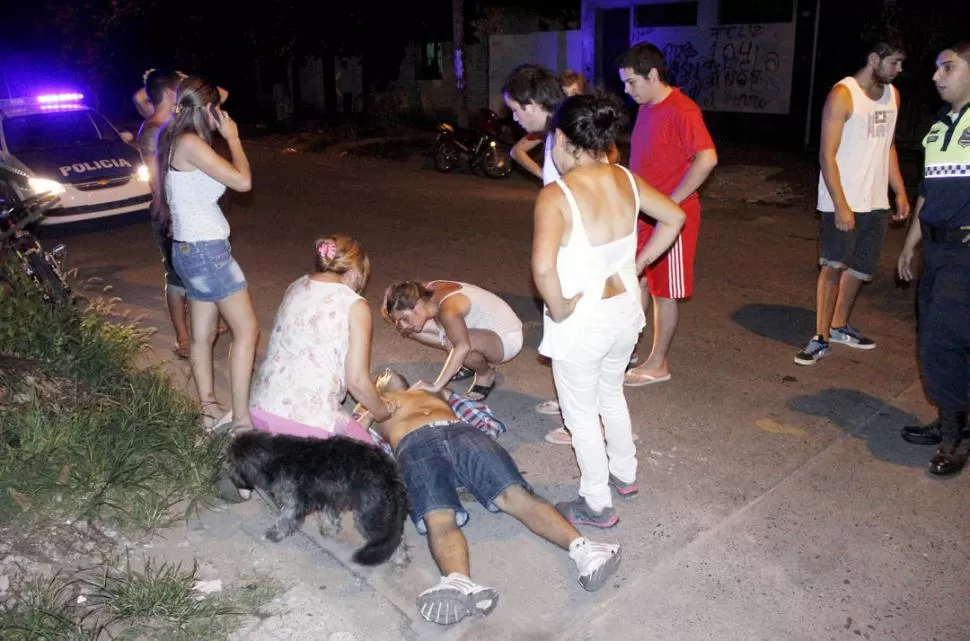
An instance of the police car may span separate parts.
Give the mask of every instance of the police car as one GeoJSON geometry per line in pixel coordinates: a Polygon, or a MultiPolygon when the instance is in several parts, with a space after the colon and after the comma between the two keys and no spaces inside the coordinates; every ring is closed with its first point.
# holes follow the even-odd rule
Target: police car
{"type": "Polygon", "coordinates": [[[60,205],[48,211],[39,224],[50,225],[75,222],[130,213],[147,209],[152,199],[148,168],[144,166],[136,148],[129,144],[133,137],[129,132],[121,133],[99,113],[85,105],[81,93],[59,93],[33,97],[0,100],[0,162],[25,176],[25,181],[13,187],[24,197],[50,191],[60,197],[60,205]]]}

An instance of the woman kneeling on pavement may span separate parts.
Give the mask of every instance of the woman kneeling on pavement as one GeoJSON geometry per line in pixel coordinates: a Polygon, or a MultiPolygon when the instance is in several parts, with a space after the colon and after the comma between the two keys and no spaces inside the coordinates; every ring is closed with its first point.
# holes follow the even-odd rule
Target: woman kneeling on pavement
{"type": "Polygon", "coordinates": [[[535,227],[532,260],[533,278],[546,306],[540,353],[552,360],[553,376],[565,424],[569,429],[581,474],[578,499],[556,505],[571,523],[610,528],[620,520],[612,506],[611,484],[621,496],[631,497],[638,492],[636,454],[629,411],[623,392],[624,373],[639,333],[645,323],[636,274],[666,251],[676,239],[686,217],[678,206],[624,168],[606,161],[622,121],[624,108],[611,99],[583,95],[568,98],[553,115],[553,160],[564,177],[541,189],[535,207],[535,227]],[[638,257],[636,221],[641,212],[659,221],[657,230],[638,257]]]}
{"type": "Polygon", "coordinates": [[[348,390],[358,402],[379,420],[386,420],[393,411],[393,404],[379,394],[370,377],[370,359],[372,328],[371,310],[361,294],[370,275],[370,262],[365,252],[355,240],[344,234],[320,238],[315,244],[315,273],[298,278],[287,289],[276,316],[265,359],[260,366],[252,388],[250,412],[254,427],[264,431],[301,437],[326,438],[336,435],[349,436],[372,444],[371,436],[341,406],[348,390]]]}
{"type": "Polygon", "coordinates": [[[474,285],[452,281],[401,281],[393,284],[387,289],[382,306],[382,314],[386,321],[394,325],[401,335],[425,345],[449,351],[448,357],[434,383],[420,383],[422,389],[437,394],[450,382],[474,374],[473,383],[465,395],[469,400],[484,401],[495,387],[497,373],[494,365],[510,361],[521,351],[523,344],[522,323],[510,306],[493,293],[474,285]]]}

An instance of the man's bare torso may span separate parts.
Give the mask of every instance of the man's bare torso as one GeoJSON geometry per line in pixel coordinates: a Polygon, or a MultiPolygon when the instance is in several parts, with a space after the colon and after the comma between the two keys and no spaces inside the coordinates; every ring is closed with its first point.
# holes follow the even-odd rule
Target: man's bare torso
{"type": "Polygon", "coordinates": [[[398,408],[389,419],[382,423],[374,423],[375,430],[395,449],[402,438],[408,434],[430,423],[437,421],[455,421],[459,420],[446,401],[439,397],[423,391],[406,391],[404,392],[385,392],[384,395],[399,404],[398,408]]]}

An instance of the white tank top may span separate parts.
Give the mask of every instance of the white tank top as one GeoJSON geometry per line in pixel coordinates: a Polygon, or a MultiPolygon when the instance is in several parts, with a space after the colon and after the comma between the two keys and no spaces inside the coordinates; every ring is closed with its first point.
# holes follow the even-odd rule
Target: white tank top
{"type": "Polygon", "coordinates": [[[200,170],[182,171],[170,168],[166,175],[165,192],[171,215],[172,229],[174,240],[184,242],[195,242],[211,240],[223,240],[229,238],[230,226],[217,202],[227,187],[200,170]]]}
{"type": "Polygon", "coordinates": [[[547,185],[560,179],[561,175],[553,160],[552,154],[552,150],[554,143],[554,133],[549,133],[546,137],[544,145],[544,163],[542,169],[542,174],[543,184],[547,185]]]}
{"type": "MultiPolygon", "coordinates": [[[[841,185],[850,209],[858,213],[889,209],[888,189],[889,183],[889,153],[893,140],[897,118],[896,89],[887,84],[879,100],[872,100],[859,85],[854,77],[846,77],[838,83],[850,91],[852,102],[852,112],[844,127],[836,158],[841,178],[841,185]]],[[[820,212],[835,212],[834,204],[820,172],[819,181],[817,207],[820,212]]]]}
{"type": "Polygon", "coordinates": [[[278,309],[268,343],[266,356],[254,378],[249,405],[283,418],[332,432],[337,422],[346,418],[340,407],[346,395],[345,365],[349,344],[349,315],[351,306],[363,298],[344,284],[319,281],[303,276],[289,286],[278,309]]]}
{"type": "Polygon", "coordinates": [[[562,322],[555,322],[547,314],[543,314],[543,337],[538,351],[545,356],[555,359],[565,359],[576,344],[577,334],[582,331],[584,320],[602,299],[601,294],[606,280],[615,273],[619,276],[626,291],[634,296],[640,318],[638,330],[645,324],[636,272],[637,219],[640,212],[639,192],[634,178],[627,168],[617,165],[627,174],[634,192],[635,207],[630,217],[631,233],[602,245],[592,246],[588,238],[578,206],[572,193],[561,179],[556,181],[566,197],[571,213],[572,229],[568,243],[559,249],[557,257],[557,274],[559,278],[563,297],[568,299],[583,291],[584,296],[579,299],[573,313],[562,322]]]}
{"type": "MultiPolygon", "coordinates": [[[[443,296],[439,304],[451,296],[459,293],[467,297],[470,302],[470,307],[465,317],[466,326],[470,329],[481,329],[493,331],[500,336],[509,332],[522,331],[522,322],[509,305],[495,294],[477,286],[456,281],[444,281],[457,283],[461,288],[443,296]]],[[[444,344],[446,337],[444,329],[437,321],[431,321],[437,329],[440,341],[444,344]]],[[[443,281],[432,281],[430,284],[443,281]]]]}

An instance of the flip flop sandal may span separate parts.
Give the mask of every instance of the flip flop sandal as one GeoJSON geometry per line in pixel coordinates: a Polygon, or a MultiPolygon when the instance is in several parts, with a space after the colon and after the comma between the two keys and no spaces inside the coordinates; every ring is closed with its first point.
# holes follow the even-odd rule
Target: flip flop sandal
{"type": "Polygon", "coordinates": [[[640,372],[634,372],[632,371],[627,373],[623,384],[628,387],[638,387],[670,381],[673,377],[669,374],[662,376],[656,377],[640,372]]]}
{"type": "Polygon", "coordinates": [[[472,377],[475,373],[474,371],[466,367],[461,367],[452,377],[449,382],[454,382],[467,379],[472,377]]]}
{"type": "Polygon", "coordinates": [[[184,360],[188,360],[190,357],[190,347],[188,342],[176,342],[174,347],[174,351],[177,357],[184,360]]]}
{"type": "Polygon", "coordinates": [[[209,403],[203,403],[200,415],[202,428],[207,433],[213,433],[216,429],[224,426],[232,422],[232,413],[231,411],[220,417],[220,413],[223,411],[217,402],[211,402],[209,403]]]}
{"type": "Polygon", "coordinates": [[[571,435],[564,425],[559,427],[548,432],[544,438],[547,442],[558,445],[571,445],[572,443],[571,435]]]}
{"type": "Polygon", "coordinates": [[[478,384],[472,385],[465,394],[465,397],[478,402],[484,402],[495,388],[496,384],[494,381],[492,384],[487,386],[478,384]],[[480,398],[470,398],[468,394],[475,394],[480,395],[480,398]]]}

